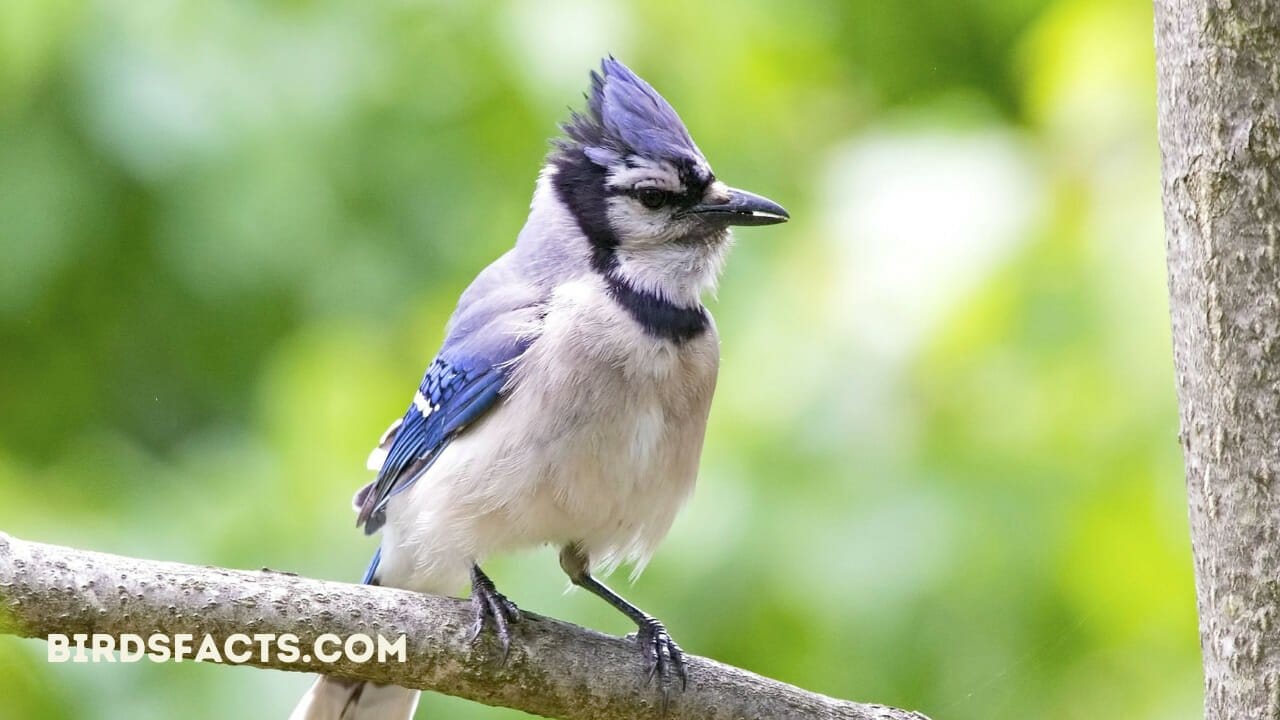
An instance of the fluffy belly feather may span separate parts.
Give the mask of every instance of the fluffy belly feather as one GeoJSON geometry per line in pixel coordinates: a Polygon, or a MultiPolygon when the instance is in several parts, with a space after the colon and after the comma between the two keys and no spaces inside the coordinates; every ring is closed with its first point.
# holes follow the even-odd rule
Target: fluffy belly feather
{"type": "Polygon", "coordinates": [[[469,564],[492,554],[542,544],[582,543],[594,564],[609,568],[627,559],[642,567],[666,533],[694,484],[718,362],[718,348],[714,333],[679,346],[647,337],[630,321],[598,303],[585,308],[578,302],[548,313],[540,333],[515,370],[513,383],[503,404],[451,443],[428,473],[388,507],[387,540],[404,560],[387,570],[424,579],[419,583],[403,577],[404,584],[439,590],[428,578],[463,577],[469,564]]]}

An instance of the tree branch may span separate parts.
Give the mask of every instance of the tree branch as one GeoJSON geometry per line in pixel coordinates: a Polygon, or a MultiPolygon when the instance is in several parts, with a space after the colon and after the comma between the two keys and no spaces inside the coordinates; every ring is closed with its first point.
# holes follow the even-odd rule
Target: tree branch
{"type": "Polygon", "coordinates": [[[270,571],[252,572],[143,560],[23,541],[0,533],[0,633],[44,639],[51,634],[99,633],[113,635],[187,634],[213,637],[220,648],[230,634],[296,634],[300,649],[310,649],[319,635],[380,634],[390,639],[406,636],[407,662],[357,663],[344,657],[331,664],[314,659],[288,662],[256,656],[245,664],[297,672],[313,672],[429,690],[563,720],[662,718],[666,720],[752,718],[802,718],[856,720],[929,720],[919,713],[834,699],[703,658],[688,655],[689,684],[683,692],[673,691],[664,715],[659,690],[645,683],[637,653],[629,642],[527,612],[513,629],[512,648],[505,664],[499,662],[501,651],[489,639],[474,647],[469,642],[472,612],[465,601],[386,588],[314,580],[270,571]]]}

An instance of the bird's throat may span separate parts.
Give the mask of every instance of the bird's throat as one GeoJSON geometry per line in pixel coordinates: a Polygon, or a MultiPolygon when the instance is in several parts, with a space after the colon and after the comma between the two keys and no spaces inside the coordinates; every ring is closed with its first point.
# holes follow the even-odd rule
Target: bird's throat
{"type": "Polygon", "coordinates": [[[708,312],[700,303],[690,306],[681,305],[648,290],[635,287],[632,283],[620,275],[615,268],[603,274],[609,296],[651,336],[680,344],[698,337],[708,330],[710,323],[708,312]]]}

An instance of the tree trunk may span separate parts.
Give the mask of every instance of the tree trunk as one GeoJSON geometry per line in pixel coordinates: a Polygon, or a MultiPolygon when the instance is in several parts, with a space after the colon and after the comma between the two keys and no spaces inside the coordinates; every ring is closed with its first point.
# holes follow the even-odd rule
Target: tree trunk
{"type": "Polygon", "coordinates": [[[1275,0],[1155,0],[1160,134],[1172,328],[1195,567],[1204,669],[1207,719],[1280,719],[1280,3],[1275,0]]]}

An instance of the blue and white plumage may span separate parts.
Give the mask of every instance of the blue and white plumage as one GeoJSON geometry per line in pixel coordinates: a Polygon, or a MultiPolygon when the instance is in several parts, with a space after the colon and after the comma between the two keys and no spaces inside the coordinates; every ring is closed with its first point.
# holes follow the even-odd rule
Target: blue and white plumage
{"type": "MultiPolygon", "coordinates": [[[[600,596],[637,622],[639,647],[654,670],[683,675],[680,651],[659,622],[623,600],[591,575],[592,568],[647,562],[693,488],[718,366],[718,337],[700,297],[714,286],[730,246],[729,225],[768,225],[788,218],[780,205],[718,182],[676,113],[648,84],[611,57],[593,77],[586,115],[574,114],[538,179],[528,219],[513,248],[479,274],[460,299],[443,343],[404,416],[393,424],[369,460],[379,474],[355,498],[359,521],[369,533],[382,530],[382,543],[365,582],[443,594],[457,592],[470,578],[477,612],[477,630],[492,622],[504,640],[516,608],[497,592],[477,565],[493,554],[547,544],[562,547],[561,564],[573,582],[600,596]]],[[[404,719],[413,713],[417,692],[322,677],[294,711],[294,718],[404,719]]]]}

